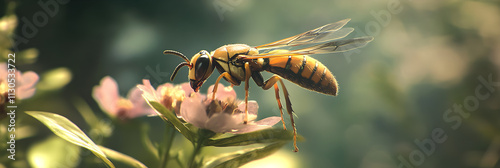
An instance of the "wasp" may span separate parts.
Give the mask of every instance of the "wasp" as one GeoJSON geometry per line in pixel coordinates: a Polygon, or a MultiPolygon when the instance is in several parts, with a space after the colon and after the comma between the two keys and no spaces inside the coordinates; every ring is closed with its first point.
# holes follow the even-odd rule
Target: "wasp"
{"type": "MultiPolygon", "coordinates": [[[[252,78],[257,85],[265,90],[274,87],[276,100],[281,114],[281,119],[284,129],[286,129],[285,123],[283,117],[283,108],[280,100],[278,82],[280,83],[284,96],[286,104],[287,112],[290,116],[291,123],[293,131],[294,151],[298,151],[296,140],[297,131],[295,125],[291,104],[288,92],[283,82],[283,78],[288,80],[304,88],[324,94],[336,96],[338,91],[338,84],[335,78],[329,69],[323,64],[308,55],[343,52],[362,47],[374,39],[371,37],[364,37],[348,39],[341,39],[353,32],[354,28],[343,28],[351,19],[347,19],[328,24],[320,27],[294,36],[270,43],[254,47],[244,44],[229,44],[218,48],[210,53],[206,50],[202,50],[194,55],[190,60],[183,54],[179,52],[171,50],[165,50],[163,54],[170,54],[178,56],[185,60],[176,67],[171,77],[173,81],[180,68],[185,66],[189,67],[189,78],[192,89],[197,92],[205,81],[212,73],[215,68],[219,71],[220,75],[217,79],[214,87],[212,100],[214,99],[218,84],[222,77],[232,85],[239,86],[243,80],[245,83],[245,103],[248,103],[248,99],[249,79],[252,78]],[[305,47],[300,49],[291,50],[277,49],[285,47],[293,47],[312,44],[312,46],[305,47]],[[275,74],[270,78],[264,81],[262,74],[263,70],[275,74]]],[[[245,111],[246,115],[244,119],[245,123],[248,121],[248,111],[246,106],[245,111]]]]}

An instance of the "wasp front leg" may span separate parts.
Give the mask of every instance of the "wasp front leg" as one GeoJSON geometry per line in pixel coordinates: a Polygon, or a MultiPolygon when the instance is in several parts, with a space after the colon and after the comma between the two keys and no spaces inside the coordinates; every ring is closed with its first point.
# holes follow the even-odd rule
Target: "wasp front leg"
{"type": "Polygon", "coordinates": [[[252,73],[251,72],[250,65],[247,61],[245,64],[245,111],[244,124],[248,123],[248,101],[249,79],[250,78],[252,73]]]}
{"type": "Polygon", "coordinates": [[[213,91],[212,100],[216,99],[215,98],[216,93],[218,88],[218,85],[222,77],[224,77],[227,81],[231,83],[231,88],[234,85],[240,85],[240,81],[232,77],[228,72],[225,72],[221,74],[217,79],[214,86],[213,91]]]}
{"type": "Polygon", "coordinates": [[[281,117],[283,124],[284,128],[286,129],[284,124],[282,108],[281,103],[279,99],[279,92],[277,84],[278,80],[279,81],[283,90],[284,95],[288,114],[289,114],[292,126],[293,132],[294,138],[293,136],[294,144],[294,152],[298,152],[298,148],[296,142],[297,133],[293,116],[293,110],[291,106],[291,101],[290,101],[288,92],[280,76],[276,75],[275,75],[271,77],[271,78],[264,82],[264,85],[261,87],[265,90],[269,90],[273,85],[275,89],[276,98],[278,102],[279,108],[280,106],[281,117]]]}

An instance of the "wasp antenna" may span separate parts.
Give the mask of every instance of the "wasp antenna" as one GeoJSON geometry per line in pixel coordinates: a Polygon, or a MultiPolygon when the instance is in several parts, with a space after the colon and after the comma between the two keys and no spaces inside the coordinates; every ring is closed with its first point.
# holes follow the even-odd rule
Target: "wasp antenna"
{"type": "Polygon", "coordinates": [[[184,62],[183,62],[179,64],[175,69],[171,76],[170,80],[173,81],[177,73],[181,67],[186,66],[191,66],[190,63],[184,62]]]}
{"type": "Polygon", "coordinates": [[[177,51],[171,50],[166,50],[162,53],[166,55],[170,54],[178,56],[182,58],[188,63],[190,63],[189,59],[183,54],[177,51]]]}

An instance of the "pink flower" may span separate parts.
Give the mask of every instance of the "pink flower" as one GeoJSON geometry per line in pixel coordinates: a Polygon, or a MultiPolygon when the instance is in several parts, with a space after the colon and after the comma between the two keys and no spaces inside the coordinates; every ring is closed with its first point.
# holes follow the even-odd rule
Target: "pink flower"
{"type": "Polygon", "coordinates": [[[129,119],[141,116],[155,114],[153,110],[148,106],[144,100],[141,95],[141,91],[137,88],[132,88],[129,92],[127,98],[121,97],[118,92],[118,86],[116,82],[112,77],[106,76],[101,80],[100,85],[94,87],[92,95],[103,111],[107,112],[109,114],[114,117],[117,117],[121,119],[129,119]]]}
{"type": "Polygon", "coordinates": [[[143,85],[136,85],[143,93],[142,94],[146,100],[158,102],[170,110],[174,110],[179,117],[179,104],[183,101],[185,97],[189,97],[195,91],[191,88],[189,83],[184,83],[180,85],[174,85],[170,83],[166,83],[161,85],[155,90],[153,86],[151,85],[149,80],[143,78],[143,85]]]}
{"type": "MultiPolygon", "coordinates": [[[[30,71],[23,73],[16,69],[14,73],[9,73],[7,70],[7,64],[5,63],[0,63],[0,93],[3,97],[4,96],[9,93],[8,92],[9,86],[8,79],[9,81],[8,75],[13,74],[15,79],[15,96],[17,100],[24,99],[31,97],[34,95],[36,89],[35,86],[39,79],[39,76],[34,72],[30,71]]],[[[6,103],[2,101],[8,100],[3,98],[1,103],[6,103]]]]}
{"type": "Polygon", "coordinates": [[[257,117],[258,107],[259,107],[256,101],[249,101],[248,104],[249,122],[246,124],[243,123],[245,115],[244,108],[245,110],[245,103],[236,99],[236,94],[232,88],[233,87],[225,87],[220,83],[215,98],[219,100],[212,101],[210,96],[214,86],[210,86],[209,91],[208,98],[196,92],[193,96],[185,98],[180,107],[180,113],[182,117],[186,122],[190,123],[199,128],[207,129],[219,133],[224,133],[226,132],[239,134],[256,131],[272,127],[272,126],[277,123],[282,119],[279,117],[269,117],[258,121],[254,121],[257,117]]]}

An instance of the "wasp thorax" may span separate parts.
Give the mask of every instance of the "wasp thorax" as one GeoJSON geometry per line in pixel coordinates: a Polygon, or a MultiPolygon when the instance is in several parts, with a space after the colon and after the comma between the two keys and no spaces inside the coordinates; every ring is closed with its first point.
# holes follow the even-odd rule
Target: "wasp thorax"
{"type": "Polygon", "coordinates": [[[206,50],[202,50],[195,55],[193,57],[190,62],[191,62],[191,65],[189,73],[190,83],[193,90],[198,91],[198,90],[206,79],[211,75],[214,69],[214,67],[212,64],[212,56],[206,50]]]}

